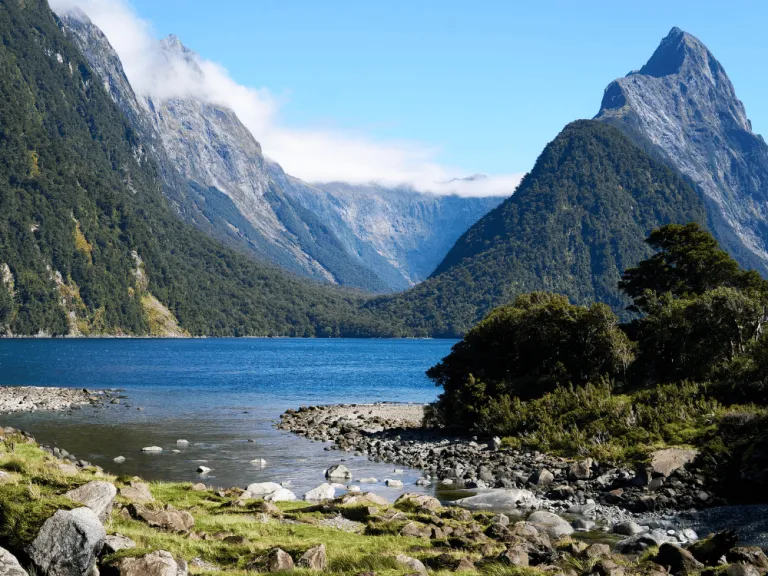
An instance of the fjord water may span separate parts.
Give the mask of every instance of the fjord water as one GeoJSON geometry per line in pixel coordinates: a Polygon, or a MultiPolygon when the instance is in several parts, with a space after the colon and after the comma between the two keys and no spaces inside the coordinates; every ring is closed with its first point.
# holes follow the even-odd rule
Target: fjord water
{"type": "MultiPolygon", "coordinates": [[[[393,476],[393,465],[374,463],[347,453],[323,450],[328,444],[313,442],[273,428],[283,410],[303,405],[389,401],[422,403],[434,400],[439,392],[423,373],[449,352],[454,340],[175,339],[21,339],[0,341],[0,385],[56,386],[94,389],[115,388],[125,390],[121,403],[57,413],[8,414],[0,417],[0,423],[30,431],[42,443],[59,446],[116,474],[137,475],[149,480],[202,481],[215,486],[228,487],[263,481],[291,481],[297,495],[323,482],[323,469],[344,459],[356,478],[372,475],[380,480],[393,476]],[[141,447],[155,445],[165,449],[159,454],[142,454],[141,447]],[[214,470],[202,478],[195,471],[202,464],[214,470]],[[262,469],[249,463],[255,458],[264,458],[268,465],[262,469]],[[176,446],[176,439],[189,439],[189,446],[176,446]],[[127,461],[115,465],[113,458],[122,455],[127,461]]],[[[419,473],[408,469],[401,478],[410,490],[419,473]]],[[[378,486],[376,490],[386,494],[388,489],[378,486]]]]}

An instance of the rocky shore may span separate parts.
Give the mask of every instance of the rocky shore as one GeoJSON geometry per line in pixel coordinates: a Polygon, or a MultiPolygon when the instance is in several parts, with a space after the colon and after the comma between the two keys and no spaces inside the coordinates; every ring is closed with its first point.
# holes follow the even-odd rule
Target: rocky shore
{"type": "Polygon", "coordinates": [[[441,489],[461,488],[481,490],[497,488],[529,491],[538,502],[537,506],[554,512],[585,517],[585,526],[595,520],[610,524],[633,518],[658,518],[680,511],[725,504],[723,500],[712,495],[705,477],[687,468],[696,455],[695,451],[675,448],[656,451],[648,463],[634,467],[618,467],[589,459],[565,459],[540,453],[506,449],[497,438],[481,442],[477,438],[445,437],[441,431],[422,428],[423,405],[373,404],[302,407],[284,412],[277,427],[314,440],[334,442],[329,448],[365,456],[375,461],[404,465],[422,470],[421,484],[438,483],[441,489]]]}
{"type": "Polygon", "coordinates": [[[5,414],[18,412],[57,411],[72,409],[89,405],[100,405],[115,399],[119,392],[118,390],[105,390],[93,391],[85,389],[45,387],[13,386],[1,386],[0,391],[0,414],[5,414]]]}

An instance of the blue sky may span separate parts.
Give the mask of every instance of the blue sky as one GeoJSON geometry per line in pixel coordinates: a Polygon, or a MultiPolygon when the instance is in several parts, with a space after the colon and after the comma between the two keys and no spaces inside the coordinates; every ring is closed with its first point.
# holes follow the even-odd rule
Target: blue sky
{"type": "Polygon", "coordinates": [[[702,39],[726,68],[757,132],[768,132],[765,67],[768,56],[768,3],[762,2],[662,2],[545,1],[524,3],[508,1],[367,1],[187,0],[127,0],[142,19],[151,22],[155,35],[177,34],[188,47],[225,67],[234,80],[246,86],[267,89],[278,100],[280,122],[288,128],[344,129],[362,133],[374,140],[416,142],[432,149],[438,162],[472,172],[500,174],[528,171],[543,147],[572,119],[591,117],[597,112],[604,87],[613,79],[642,66],[672,26],[678,26],[702,39]]]}

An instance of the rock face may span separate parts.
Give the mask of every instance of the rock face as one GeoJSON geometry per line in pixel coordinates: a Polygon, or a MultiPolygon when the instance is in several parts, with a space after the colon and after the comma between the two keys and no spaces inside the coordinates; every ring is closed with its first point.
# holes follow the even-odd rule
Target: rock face
{"type": "Polygon", "coordinates": [[[102,522],[106,521],[112,508],[117,491],[114,485],[110,482],[98,481],[94,481],[66,493],[65,496],[74,501],[83,504],[94,511],[98,517],[102,522]]]}
{"type": "Polygon", "coordinates": [[[754,134],[744,108],[722,66],[699,39],[674,27],[642,69],[611,83],[606,89],[597,119],[617,126],[640,145],[692,180],[707,205],[710,227],[720,243],[744,266],[756,269],[764,274],[768,271],[768,239],[764,232],[768,219],[768,147],[761,136],[754,134]]]}
{"type": "Polygon", "coordinates": [[[188,572],[186,562],[182,559],[173,557],[169,552],[163,550],[159,550],[143,556],[135,558],[122,558],[114,565],[120,576],[187,576],[188,572]]]}
{"type": "Polygon", "coordinates": [[[655,451],[651,456],[651,462],[648,468],[649,472],[654,476],[661,476],[665,478],[669,477],[675,471],[682,468],[693,461],[698,454],[697,450],[677,448],[668,448],[655,451]]]}
{"type": "Polygon", "coordinates": [[[0,575],[5,576],[28,576],[27,572],[22,568],[15,556],[3,548],[0,548],[0,575]]]}
{"type": "Polygon", "coordinates": [[[106,536],[105,530],[96,514],[90,508],[84,507],[69,511],[59,510],[43,524],[38,535],[27,550],[28,554],[38,571],[46,576],[81,576],[88,573],[95,564],[97,554],[101,549],[106,536]]]}
{"type": "MultiPolygon", "coordinates": [[[[286,175],[280,166],[265,159],[259,143],[231,109],[192,97],[136,94],[125,74],[119,58],[102,32],[80,11],[62,10],[60,14],[65,32],[74,40],[102,81],[107,92],[128,117],[149,152],[155,158],[166,188],[165,192],[182,217],[222,241],[303,276],[377,292],[389,292],[405,288],[428,276],[456,239],[481,216],[498,204],[502,198],[468,198],[432,195],[411,190],[337,185],[318,187],[286,175]]],[[[200,58],[171,35],[159,44],[157,68],[184,66],[194,81],[203,77],[200,58]]]]}

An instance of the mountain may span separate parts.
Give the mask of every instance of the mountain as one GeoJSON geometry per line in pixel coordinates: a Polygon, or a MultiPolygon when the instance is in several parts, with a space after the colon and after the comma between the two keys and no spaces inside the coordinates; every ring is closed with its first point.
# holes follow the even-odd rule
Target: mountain
{"type": "Polygon", "coordinates": [[[768,146],[761,137],[753,132],[742,102],[737,98],[734,88],[723,67],[701,41],[678,28],[673,28],[643,67],[613,82],[606,88],[597,119],[616,126],[642,147],[684,175],[698,190],[707,208],[709,227],[718,240],[743,266],[755,269],[764,275],[768,272],[768,146]]]}
{"type": "MultiPolygon", "coordinates": [[[[61,13],[64,29],[79,46],[117,104],[121,107],[154,155],[166,185],[166,193],[182,217],[215,238],[297,274],[327,282],[380,293],[401,290],[428,276],[456,239],[477,220],[500,202],[501,198],[446,198],[419,192],[348,186],[343,200],[318,187],[286,175],[277,163],[266,161],[260,145],[232,110],[192,97],[159,99],[135,94],[122,69],[121,61],[102,32],[79,10],[61,13]],[[349,217],[351,213],[376,226],[367,228],[349,217]]],[[[193,77],[203,78],[199,57],[173,35],[159,42],[159,68],[183,65],[193,77]]]]}
{"type": "Polygon", "coordinates": [[[400,317],[418,334],[437,336],[455,336],[463,333],[495,306],[510,302],[517,294],[539,290],[566,294],[575,303],[605,302],[620,311],[629,303],[618,291],[617,284],[622,272],[651,254],[644,240],[650,231],[666,223],[705,222],[705,210],[695,191],[680,176],[636,146],[617,129],[602,122],[583,120],[568,125],[544,150],[513,196],[480,220],[461,237],[428,280],[404,293],[376,299],[366,305],[367,309],[400,317]]]}
{"type": "Polygon", "coordinates": [[[44,0],[8,0],[0,3],[0,254],[0,332],[15,334],[112,334],[364,336],[393,334],[397,322],[377,320],[359,307],[362,299],[355,293],[302,280],[269,265],[260,264],[214,240],[179,218],[162,191],[166,182],[151,149],[159,141],[143,139],[135,119],[129,119],[104,87],[123,80],[120,75],[109,78],[95,74],[87,59],[60,29],[60,22],[44,0]]]}

